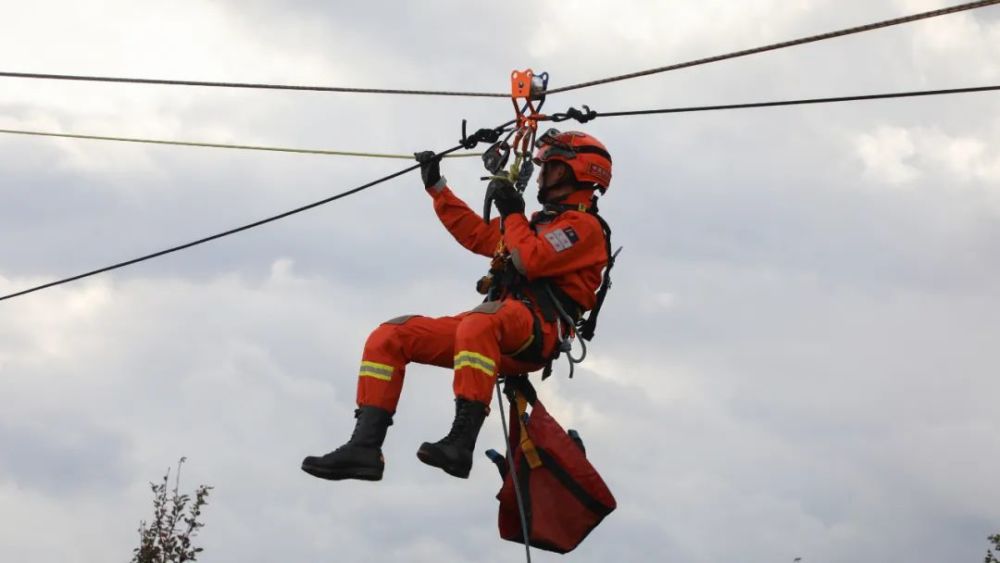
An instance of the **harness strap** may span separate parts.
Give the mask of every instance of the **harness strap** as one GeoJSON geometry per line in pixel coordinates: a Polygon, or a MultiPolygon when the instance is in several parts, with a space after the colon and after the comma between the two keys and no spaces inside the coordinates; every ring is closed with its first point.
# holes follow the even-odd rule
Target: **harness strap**
{"type": "Polygon", "coordinates": [[[532,310],[533,323],[532,334],[529,341],[510,357],[520,361],[530,363],[544,363],[549,360],[543,356],[543,336],[541,326],[541,322],[537,314],[532,310]]]}
{"type": "MultiPolygon", "coordinates": [[[[510,356],[518,361],[544,365],[543,380],[551,375],[553,362],[564,351],[570,352],[567,337],[575,332],[584,340],[589,341],[593,338],[597,319],[611,284],[610,275],[617,254],[611,251],[610,226],[598,213],[596,195],[588,208],[586,204],[571,205],[559,203],[547,203],[540,212],[529,222],[533,230],[539,225],[550,222],[563,213],[571,210],[589,213],[599,221],[603,232],[608,259],[601,285],[597,292],[595,306],[584,319],[584,308],[549,279],[540,279],[528,281],[514,269],[508,260],[496,261],[505,252],[501,243],[491,269],[490,282],[486,297],[486,301],[499,300],[506,291],[536,307],[530,307],[533,320],[532,334],[529,340],[510,356]],[[542,327],[543,320],[547,323],[565,323],[558,326],[565,327],[557,337],[563,344],[555,346],[550,354],[545,354],[542,327]]],[[[570,353],[572,377],[572,363],[582,361],[584,356],[574,359],[570,353]]]]}
{"type": "MultiPolygon", "coordinates": [[[[615,262],[617,252],[612,252],[611,237],[612,232],[610,226],[599,213],[597,196],[594,196],[589,207],[583,204],[573,205],[558,203],[547,203],[543,209],[544,218],[540,213],[541,223],[550,221],[563,212],[574,210],[588,213],[599,221],[604,235],[607,258],[607,265],[603,274],[601,285],[597,292],[595,305],[585,320],[580,324],[580,314],[574,314],[574,318],[577,322],[577,331],[581,338],[588,341],[593,339],[599,315],[607,294],[612,284],[610,274],[615,262]]],[[[560,303],[568,313],[573,314],[573,311],[581,311],[577,305],[575,309],[566,308],[566,303],[560,298],[560,303]]],[[[563,292],[553,284],[549,284],[553,291],[563,292]]],[[[537,224],[533,219],[532,226],[537,224]]]]}
{"type": "Polygon", "coordinates": [[[603,276],[602,283],[598,291],[595,305],[585,321],[579,327],[578,332],[582,339],[589,341],[593,339],[599,314],[603,305],[608,291],[612,284],[610,274],[616,260],[617,252],[612,253],[611,236],[611,229],[607,222],[597,213],[595,200],[594,210],[592,214],[600,223],[605,236],[606,250],[608,257],[608,261],[603,276]]]}

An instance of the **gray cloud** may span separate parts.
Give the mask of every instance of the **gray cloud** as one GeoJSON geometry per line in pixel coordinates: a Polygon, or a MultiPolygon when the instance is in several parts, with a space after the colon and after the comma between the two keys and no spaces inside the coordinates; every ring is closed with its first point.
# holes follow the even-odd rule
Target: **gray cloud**
{"type": "MultiPolygon", "coordinates": [[[[624,250],[591,360],[568,383],[564,364],[543,387],[543,399],[565,425],[579,429],[621,506],[571,557],[578,561],[632,560],[977,560],[1000,517],[991,468],[996,467],[995,346],[1000,317],[996,288],[998,134],[996,96],[981,96],[598,121],[588,125],[615,153],[615,183],[603,207],[624,250]]],[[[105,561],[129,551],[139,519],[148,517],[148,484],[181,454],[190,457],[183,482],[215,484],[203,539],[211,560],[508,561],[523,550],[496,537],[496,471],[481,458],[468,482],[448,479],[415,460],[416,445],[444,434],[450,418],[450,375],[443,370],[414,366],[386,446],[387,480],[376,484],[320,483],[297,470],[301,456],[334,448],[350,433],[356,367],[364,337],[377,322],[404,312],[448,314],[476,303],[471,287],[486,265],[457,246],[437,223],[414,174],[333,205],[169,258],[0,305],[0,520],[0,559],[105,561]],[[40,538],[44,521],[62,525],[66,536],[40,538]]],[[[27,33],[41,24],[30,10],[12,11],[0,52],[23,54],[8,65],[31,70],[307,83],[502,90],[511,67],[549,70],[558,84],[655,66],[928,9],[922,2],[788,4],[763,1],[744,4],[510,4],[489,9],[452,2],[407,6],[337,6],[316,2],[174,3],[137,12],[110,0],[101,18],[64,5],[44,29],[67,33],[51,45],[27,33]]],[[[1,137],[0,290],[5,292],[189,240],[321,198],[400,168],[406,163],[145,147],[1,137]]],[[[462,116],[479,125],[508,119],[509,102],[246,92],[7,81],[0,93],[0,125],[169,138],[399,152],[454,145],[462,116]]],[[[998,75],[995,8],[979,12],[558,96],[548,102],[554,110],[586,102],[601,111],[985,84],[998,75]]],[[[445,175],[475,208],[481,195],[477,162],[446,162],[445,175]]],[[[487,420],[480,449],[502,443],[495,414],[487,420]]]]}
{"type": "Polygon", "coordinates": [[[55,418],[36,422],[37,427],[7,422],[0,423],[0,448],[4,453],[0,466],[0,473],[16,485],[39,491],[46,495],[71,497],[81,492],[99,493],[125,486],[127,465],[124,455],[127,446],[120,437],[85,422],[55,418]]]}

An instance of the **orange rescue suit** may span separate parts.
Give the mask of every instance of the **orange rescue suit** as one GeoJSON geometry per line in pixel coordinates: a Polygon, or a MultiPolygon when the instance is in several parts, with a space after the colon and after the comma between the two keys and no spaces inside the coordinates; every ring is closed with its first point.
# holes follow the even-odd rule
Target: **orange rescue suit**
{"type": "MultiPolygon", "coordinates": [[[[543,356],[551,357],[557,342],[557,323],[545,321],[536,303],[508,294],[495,301],[486,302],[472,310],[453,316],[434,318],[415,315],[402,316],[383,323],[371,333],[365,345],[359,375],[357,402],[359,406],[369,405],[395,412],[403,386],[406,364],[413,362],[454,369],[453,390],[458,397],[490,404],[496,376],[525,373],[540,369],[545,364],[529,363],[511,358],[532,343],[536,318],[541,327],[543,356]]],[[[572,299],[584,311],[593,308],[608,258],[605,236],[599,221],[586,211],[570,210],[551,216],[536,213],[531,223],[523,214],[514,213],[505,218],[503,233],[498,217],[488,224],[445,185],[439,189],[428,189],[441,222],[461,245],[473,252],[491,258],[502,240],[509,252],[513,266],[528,281],[546,279],[572,299]]],[[[588,207],[593,191],[573,192],[562,204],[588,207]]]]}

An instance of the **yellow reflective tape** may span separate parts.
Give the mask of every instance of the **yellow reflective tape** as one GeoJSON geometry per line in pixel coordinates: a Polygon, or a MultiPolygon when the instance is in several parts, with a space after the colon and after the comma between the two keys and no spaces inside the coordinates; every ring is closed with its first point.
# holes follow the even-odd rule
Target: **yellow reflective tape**
{"type": "Polygon", "coordinates": [[[493,376],[496,369],[495,362],[487,356],[470,351],[462,351],[455,355],[454,362],[454,369],[459,369],[465,367],[476,369],[485,373],[490,376],[493,376]]]}
{"type": "Polygon", "coordinates": [[[493,370],[485,367],[480,364],[470,360],[466,360],[455,364],[454,369],[466,368],[470,368],[478,370],[491,377],[495,374],[493,370]]]}
{"type": "Polygon", "coordinates": [[[373,377],[373,378],[385,381],[391,381],[393,373],[395,368],[393,366],[367,361],[362,361],[359,373],[359,377],[373,377]]]}
{"type": "Polygon", "coordinates": [[[539,468],[542,464],[538,455],[536,446],[528,435],[527,429],[525,423],[525,415],[527,407],[527,400],[519,391],[516,395],[516,402],[521,435],[519,445],[531,469],[539,468]]]}
{"type": "Polygon", "coordinates": [[[359,377],[369,377],[388,382],[392,380],[391,375],[387,376],[379,373],[374,373],[366,371],[364,367],[359,373],[359,377]]]}
{"type": "Polygon", "coordinates": [[[470,351],[462,351],[455,355],[455,362],[466,360],[478,361],[483,363],[486,367],[495,368],[495,362],[490,358],[484,355],[470,351]]]}
{"type": "Polygon", "coordinates": [[[523,345],[518,348],[513,352],[506,355],[510,356],[515,356],[523,352],[534,342],[535,338],[532,333],[523,345]]]}

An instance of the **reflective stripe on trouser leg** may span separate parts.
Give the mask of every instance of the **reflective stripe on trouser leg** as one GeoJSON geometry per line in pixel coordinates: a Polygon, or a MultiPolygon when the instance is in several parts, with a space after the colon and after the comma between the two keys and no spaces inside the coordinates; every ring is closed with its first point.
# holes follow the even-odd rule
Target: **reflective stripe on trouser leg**
{"type": "Polygon", "coordinates": [[[460,320],[456,317],[431,318],[415,316],[408,319],[395,319],[376,328],[366,342],[359,371],[357,394],[357,404],[379,407],[395,413],[400,397],[407,365],[410,361],[452,368],[455,330],[460,320]]]}
{"type": "Polygon", "coordinates": [[[454,376],[453,388],[456,395],[463,398],[490,404],[501,358],[501,350],[511,351],[522,345],[532,334],[532,315],[522,303],[511,300],[504,302],[493,311],[474,311],[462,316],[455,335],[454,376]]]}

